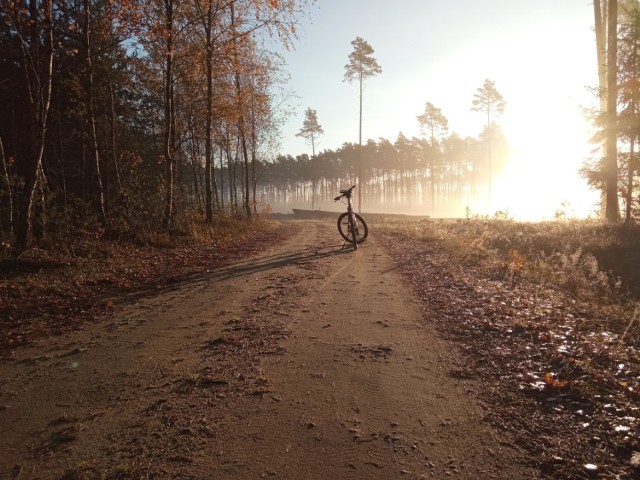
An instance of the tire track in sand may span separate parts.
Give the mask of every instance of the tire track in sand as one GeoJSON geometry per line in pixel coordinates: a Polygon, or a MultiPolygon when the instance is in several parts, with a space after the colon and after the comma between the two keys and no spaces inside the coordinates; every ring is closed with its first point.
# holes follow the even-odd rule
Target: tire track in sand
{"type": "Polygon", "coordinates": [[[425,319],[419,302],[386,254],[375,241],[375,229],[371,228],[370,239],[355,252],[346,251],[339,255],[341,243],[332,223],[314,222],[315,235],[306,237],[306,249],[320,248],[317,259],[309,258],[305,268],[316,273],[313,279],[297,286],[301,307],[288,327],[291,334],[282,343],[284,350],[282,357],[268,360],[264,366],[270,381],[270,387],[279,400],[272,412],[274,420],[267,425],[275,430],[269,441],[259,445],[277,478],[308,478],[383,479],[403,477],[407,479],[455,477],[469,479],[483,478],[510,479],[536,478],[526,468],[518,466],[516,453],[503,446],[493,432],[481,422],[483,410],[467,395],[463,383],[449,377],[447,359],[455,353],[450,346],[438,340],[433,329],[425,319]],[[278,448],[279,442],[289,446],[284,455],[278,448]]]}

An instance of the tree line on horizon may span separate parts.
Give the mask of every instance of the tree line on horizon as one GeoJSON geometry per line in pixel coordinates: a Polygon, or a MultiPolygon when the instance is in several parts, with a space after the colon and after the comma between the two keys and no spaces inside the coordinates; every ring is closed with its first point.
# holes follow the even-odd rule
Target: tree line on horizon
{"type": "MultiPolygon", "coordinates": [[[[593,157],[584,161],[581,173],[591,187],[601,192],[601,216],[609,222],[618,222],[622,217],[626,223],[640,218],[640,163],[637,152],[640,141],[640,38],[640,4],[635,0],[594,0],[593,4],[598,73],[598,84],[595,89],[598,103],[588,114],[595,128],[592,141],[598,151],[593,157]],[[620,202],[625,212],[620,212],[620,202]]],[[[447,131],[447,121],[440,111],[428,102],[424,114],[418,117],[422,128],[431,126],[430,135],[425,135],[430,151],[425,156],[424,147],[421,158],[424,164],[407,175],[422,179],[413,190],[430,197],[430,202],[424,202],[424,198],[411,195],[410,206],[422,208],[425,203],[430,204],[430,213],[438,212],[435,198],[443,192],[453,190],[448,186],[438,189],[438,185],[450,185],[450,179],[459,175],[446,172],[454,168],[445,158],[444,136],[435,136],[433,126],[441,133],[447,131]]],[[[474,174],[464,176],[472,179],[472,186],[454,188],[455,191],[477,192],[478,171],[483,170],[489,207],[492,191],[492,177],[501,166],[492,165],[493,133],[496,127],[492,117],[503,112],[504,102],[492,81],[487,80],[474,96],[472,110],[487,113],[487,122],[481,136],[487,152],[484,162],[471,157],[465,162],[474,174]]],[[[362,131],[362,106],[363,82],[366,78],[379,74],[381,70],[372,56],[373,49],[358,36],[352,43],[354,50],[350,57],[345,78],[359,80],[360,94],[359,137],[359,162],[357,178],[362,185],[361,190],[381,191],[376,185],[379,179],[375,172],[362,173],[363,158],[362,131]],[[367,179],[373,179],[372,185],[367,184],[367,179]]],[[[322,132],[315,110],[307,109],[305,123],[299,134],[313,143],[322,132]],[[316,122],[317,132],[309,128],[310,118],[316,122]]],[[[475,199],[474,194],[466,198],[457,194],[446,198],[454,203],[445,211],[460,210],[459,200],[475,199]]],[[[317,173],[311,173],[311,203],[313,206],[318,178],[317,173]]],[[[374,204],[381,198],[379,193],[374,195],[374,204]]],[[[295,197],[299,197],[299,189],[296,185],[295,197]]],[[[405,193],[401,185],[400,196],[405,193]]],[[[300,163],[306,163],[303,156],[300,163]]]]}
{"type": "Polygon", "coordinates": [[[274,161],[261,165],[259,180],[259,193],[275,210],[284,211],[292,207],[317,209],[330,208],[339,189],[357,184],[360,174],[363,180],[359,183],[362,194],[362,211],[386,213],[403,212],[426,215],[463,215],[466,207],[473,203],[486,202],[489,188],[489,167],[496,176],[504,167],[508,158],[508,146],[500,128],[494,122],[492,126],[493,140],[492,166],[489,165],[487,152],[488,128],[484,129],[479,138],[461,137],[455,133],[443,137],[436,143],[427,138],[409,138],[400,133],[394,142],[383,138],[376,140],[370,139],[361,146],[347,142],[337,149],[326,149],[314,155],[278,155],[274,161]],[[362,172],[359,171],[362,153],[362,172]]]}

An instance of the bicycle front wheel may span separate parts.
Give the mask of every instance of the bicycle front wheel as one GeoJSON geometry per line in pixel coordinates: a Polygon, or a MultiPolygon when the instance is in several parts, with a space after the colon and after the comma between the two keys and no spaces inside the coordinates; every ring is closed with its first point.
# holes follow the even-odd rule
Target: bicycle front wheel
{"type": "MultiPolygon", "coordinates": [[[[338,230],[342,238],[346,241],[352,243],[352,235],[349,228],[349,222],[348,211],[340,215],[337,222],[338,230]]],[[[354,214],[356,221],[355,230],[356,234],[357,244],[363,243],[366,239],[368,235],[368,226],[362,217],[358,214],[354,214]]]]}

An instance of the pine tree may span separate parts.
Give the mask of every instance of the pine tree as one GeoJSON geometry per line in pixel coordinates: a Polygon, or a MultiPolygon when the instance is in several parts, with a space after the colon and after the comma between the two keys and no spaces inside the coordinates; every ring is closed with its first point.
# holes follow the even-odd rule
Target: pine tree
{"type": "MultiPolygon", "coordinates": [[[[309,108],[305,112],[305,119],[303,123],[303,126],[296,136],[300,136],[309,142],[312,148],[312,154],[311,163],[313,167],[315,160],[315,150],[316,142],[320,135],[324,134],[324,131],[318,121],[317,115],[317,111],[309,108]]],[[[312,210],[315,209],[316,174],[312,169],[311,173],[312,179],[312,210]]]]}
{"type": "Polygon", "coordinates": [[[430,166],[429,164],[430,176],[431,204],[432,209],[435,210],[436,194],[436,157],[439,153],[437,149],[439,141],[443,139],[448,130],[448,120],[442,113],[442,111],[431,103],[427,101],[423,115],[418,116],[417,118],[423,134],[429,134],[430,148],[430,166]]]}
{"type": "Polygon", "coordinates": [[[350,82],[354,80],[358,80],[359,90],[359,155],[358,178],[359,187],[358,190],[358,210],[361,211],[361,202],[363,182],[362,175],[363,171],[362,160],[362,115],[363,91],[364,81],[368,78],[382,73],[382,69],[375,58],[373,57],[374,49],[364,40],[360,36],[351,42],[353,49],[349,56],[349,63],[345,65],[345,71],[344,81],[350,82]]]}
{"type": "Polygon", "coordinates": [[[492,136],[492,118],[503,113],[506,103],[502,96],[496,88],[493,81],[486,79],[482,87],[479,87],[474,95],[472,103],[472,111],[482,112],[486,114],[487,142],[488,174],[488,205],[491,206],[492,183],[492,154],[491,150],[492,136]]]}

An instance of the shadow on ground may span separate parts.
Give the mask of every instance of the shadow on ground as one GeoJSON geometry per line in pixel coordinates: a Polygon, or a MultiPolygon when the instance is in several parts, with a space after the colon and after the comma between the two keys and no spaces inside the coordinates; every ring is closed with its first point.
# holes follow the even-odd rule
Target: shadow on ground
{"type": "Polygon", "coordinates": [[[304,263],[310,260],[314,260],[331,257],[342,254],[351,254],[353,251],[350,246],[333,245],[326,247],[315,247],[302,249],[284,254],[277,254],[224,267],[211,274],[203,275],[202,278],[210,279],[216,282],[244,276],[279,268],[290,265],[304,263]]]}

